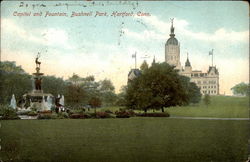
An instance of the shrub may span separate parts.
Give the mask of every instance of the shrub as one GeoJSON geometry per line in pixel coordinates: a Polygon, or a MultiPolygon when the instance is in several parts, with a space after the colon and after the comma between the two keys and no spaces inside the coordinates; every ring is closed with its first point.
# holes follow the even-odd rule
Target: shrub
{"type": "Polygon", "coordinates": [[[60,112],[59,114],[58,112],[57,118],[61,119],[68,118],[69,118],[69,117],[68,113],[64,112],[60,112]]]}
{"type": "Polygon", "coordinates": [[[31,111],[26,114],[29,116],[36,116],[37,114],[37,112],[33,111],[31,111]]]}
{"type": "Polygon", "coordinates": [[[38,113],[43,114],[51,114],[53,112],[50,110],[43,110],[45,111],[41,111],[38,113]]]}
{"type": "Polygon", "coordinates": [[[85,117],[88,118],[95,118],[96,116],[96,114],[95,113],[91,113],[87,112],[88,113],[84,113],[85,117]]]}
{"type": "Polygon", "coordinates": [[[109,110],[105,110],[106,113],[113,114],[113,112],[109,110]]]}
{"type": "Polygon", "coordinates": [[[84,115],[79,113],[74,113],[69,116],[69,117],[73,119],[77,119],[84,118],[84,115]]]}
{"type": "Polygon", "coordinates": [[[170,115],[169,114],[165,112],[166,113],[136,113],[136,116],[143,117],[169,117],[170,115]]]}
{"type": "Polygon", "coordinates": [[[39,114],[37,119],[57,119],[57,114],[53,114],[55,113],[51,114],[47,113],[48,114],[39,114]]]}
{"type": "Polygon", "coordinates": [[[9,120],[20,119],[17,114],[16,112],[17,111],[7,106],[1,105],[1,109],[0,114],[1,115],[0,119],[5,120],[9,120]]]}
{"type": "Polygon", "coordinates": [[[115,112],[116,116],[116,118],[129,118],[130,117],[130,113],[126,111],[122,110],[124,111],[121,111],[117,112],[119,111],[115,112]]]}
{"type": "Polygon", "coordinates": [[[134,116],[135,116],[135,112],[133,110],[129,110],[127,111],[131,117],[134,116]]]}
{"type": "Polygon", "coordinates": [[[105,112],[96,112],[96,118],[110,118],[111,117],[109,113],[105,112]]]}

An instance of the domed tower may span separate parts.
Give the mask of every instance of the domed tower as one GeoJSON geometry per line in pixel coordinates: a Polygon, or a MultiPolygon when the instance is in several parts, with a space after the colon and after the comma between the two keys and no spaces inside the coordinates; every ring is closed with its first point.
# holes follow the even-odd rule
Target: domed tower
{"type": "Polygon", "coordinates": [[[181,69],[180,58],[180,45],[178,41],[175,37],[173,23],[173,19],[171,19],[171,23],[172,23],[170,31],[170,37],[167,41],[165,45],[165,62],[166,62],[171,65],[174,66],[175,66],[175,68],[180,70],[181,69]]]}

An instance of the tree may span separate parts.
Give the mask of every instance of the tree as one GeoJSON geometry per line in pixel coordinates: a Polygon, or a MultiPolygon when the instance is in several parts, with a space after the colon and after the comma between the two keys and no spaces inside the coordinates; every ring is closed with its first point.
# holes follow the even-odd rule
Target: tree
{"type": "Polygon", "coordinates": [[[62,78],[58,78],[54,76],[44,76],[42,80],[42,87],[43,91],[47,93],[51,93],[52,95],[57,96],[58,94],[62,94],[65,95],[66,91],[67,84],[66,83],[62,78]]]}
{"type": "Polygon", "coordinates": [[[0,62],[0,68],[1,70],[6,72],[9,73],[17,73],[22,74],[26,72],[22,69],[22,67],[20,66],[16,66],[16,63],[15,62],[7,61],[3,61],[5,62],[0,62]]]}
{"type": "Polygon", "coordinates": [[[84,80],[84,79],[80,77],[76,74],[74,73],[67,81],[67,86],[65,94],[66,103],[71,106],[76,107],[83,106],[85,104],[84,99],[85,97],[86,99],[86,94],[87,94],[80,81],[84,80]]]}
{"type": "Polygon", "coordinates": [[[98,97],[92,97],[89,101],[89,105],[93,108],[95,109],[95,114],[96,112],[96,108],[101,106],[102,103],[100,98],[98,97]]]}
{"type": "Polygon", "coordinates": [[[100,91],[109,91],[114,92],[115,88],[113,85],[113,84],[110,80],[106,79],[103,80],[99,82],[100,86],[100,91]]]}
{"type": "Polygon", "coordinates": [[[157,109],[161,109],[164,113],[164,107],[167,107],[179,105],[184,105],[188,103],[188,95],[187,91],[182,83],[181,79],[176,70],[172,67],[166,63],[156,63],[149,68],[140,76],[131,81],[131,82],[128,86],[126,97],[127,105],[130,108],[144,110],[146,113],[149,108],[157,109]]]}
{"type": "Polygon", "coordinates": [[[69,77],[68,81],[73,82],[71,83],[76,84],[81,80],[83,79],[81,78],[77,75],[78,74],[73,73],[72,77],[69,77]]]}
{"type": "Polygon", "coordinates": [[[15,95],[17,102],[22,100],[22,95],[23,95],[32,89],[32,85],[31,76],[24,71],[21,67],[22,66],[16,66],[15,62],[14,62],[5,61],[0,63],[0,93],[0,103],[5,104],[9,104],[12,94],[16,94],[15,95]]]}
{"type": "Polygon", "coordinates": [[[84,98],[86,97],[86,93],[83,88],[76,84],[69,83],[67,86],[65,96],[66,101],[67,105],[70,105],[74,107],[78,107],[83,105],[84,103],[84,98]]]}
{"type": "Polygon", "coordinates": [[[110,80],[106,79],[105,79],[99,82],[99,88],[101,100],[103,101],[104,105],[108,106],[110,105],[114,105],[115,101],[116,101],[117,97],[114,91],[115,89],[114,85],[113,84],[110,80]]]}
{"type": "Polygon", "coordinates": [[[189,87],[189,93],[188,91],[189,101],[191,103],[199,103],[201,99],[202,95],[200,91],[200,87],[199,89],[196,84],[192,82],[190,82],[189,87]]]}
{"type": "Polygon", "coordinates": [[[122,86],[120,89],[120,93],[118,93],[115,103],[115,105],[120,106],[126,106],[126,101],[125,97],[127,92],[127,86],[122,86]]]}
{"type": "Polygon", "coordinates": [[[143,72],[148,69],[148,65],[146,61],[147,60],[144,60],[140,67],[140,70],[143,72]]]}
{"type": "Polygon", "coordinates": [[[250,92],[250,85],[246,83],[242,82],[238,84],[237,84],[233,87],[230,89],[232,90],[234,95],[238,95],[249,96],[250,92]]]}
{"type": "Polygon", "coordinates": [[[208,104],[209,106],[211,102],[211,98],[210,95],[206,94],[205,95],[203,99],[204,104],[208,107],[208,104]]]}

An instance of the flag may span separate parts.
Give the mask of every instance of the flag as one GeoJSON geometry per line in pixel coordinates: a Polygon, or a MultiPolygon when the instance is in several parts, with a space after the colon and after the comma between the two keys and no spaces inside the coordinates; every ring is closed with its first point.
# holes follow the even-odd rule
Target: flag
{"type": "Polygon", "coordinates": [[[212,51],[209,51],[209,55],[213,55],[213,48],[212,51]]]}

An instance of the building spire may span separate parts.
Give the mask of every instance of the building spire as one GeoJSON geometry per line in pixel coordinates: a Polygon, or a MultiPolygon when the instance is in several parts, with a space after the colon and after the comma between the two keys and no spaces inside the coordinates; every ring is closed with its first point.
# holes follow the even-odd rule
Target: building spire
{"type": "Polygon", "coordinates": [[[187,59],[185,65],[186,66],[191,66],[188,56],[190,55],[187,53],[187,59]]]}
{"type": "Polygon", "coordinates": [[[152,65],[155,64],[155,56],[154,54],[154,58],[152,64],[152,65]]]}
{"type": "Polygon", "coordinates": [[[171,22],[170,36],[173,37],[175,36],[174,31],[173,22],[174,18],[170,18],[171,22]]]}

